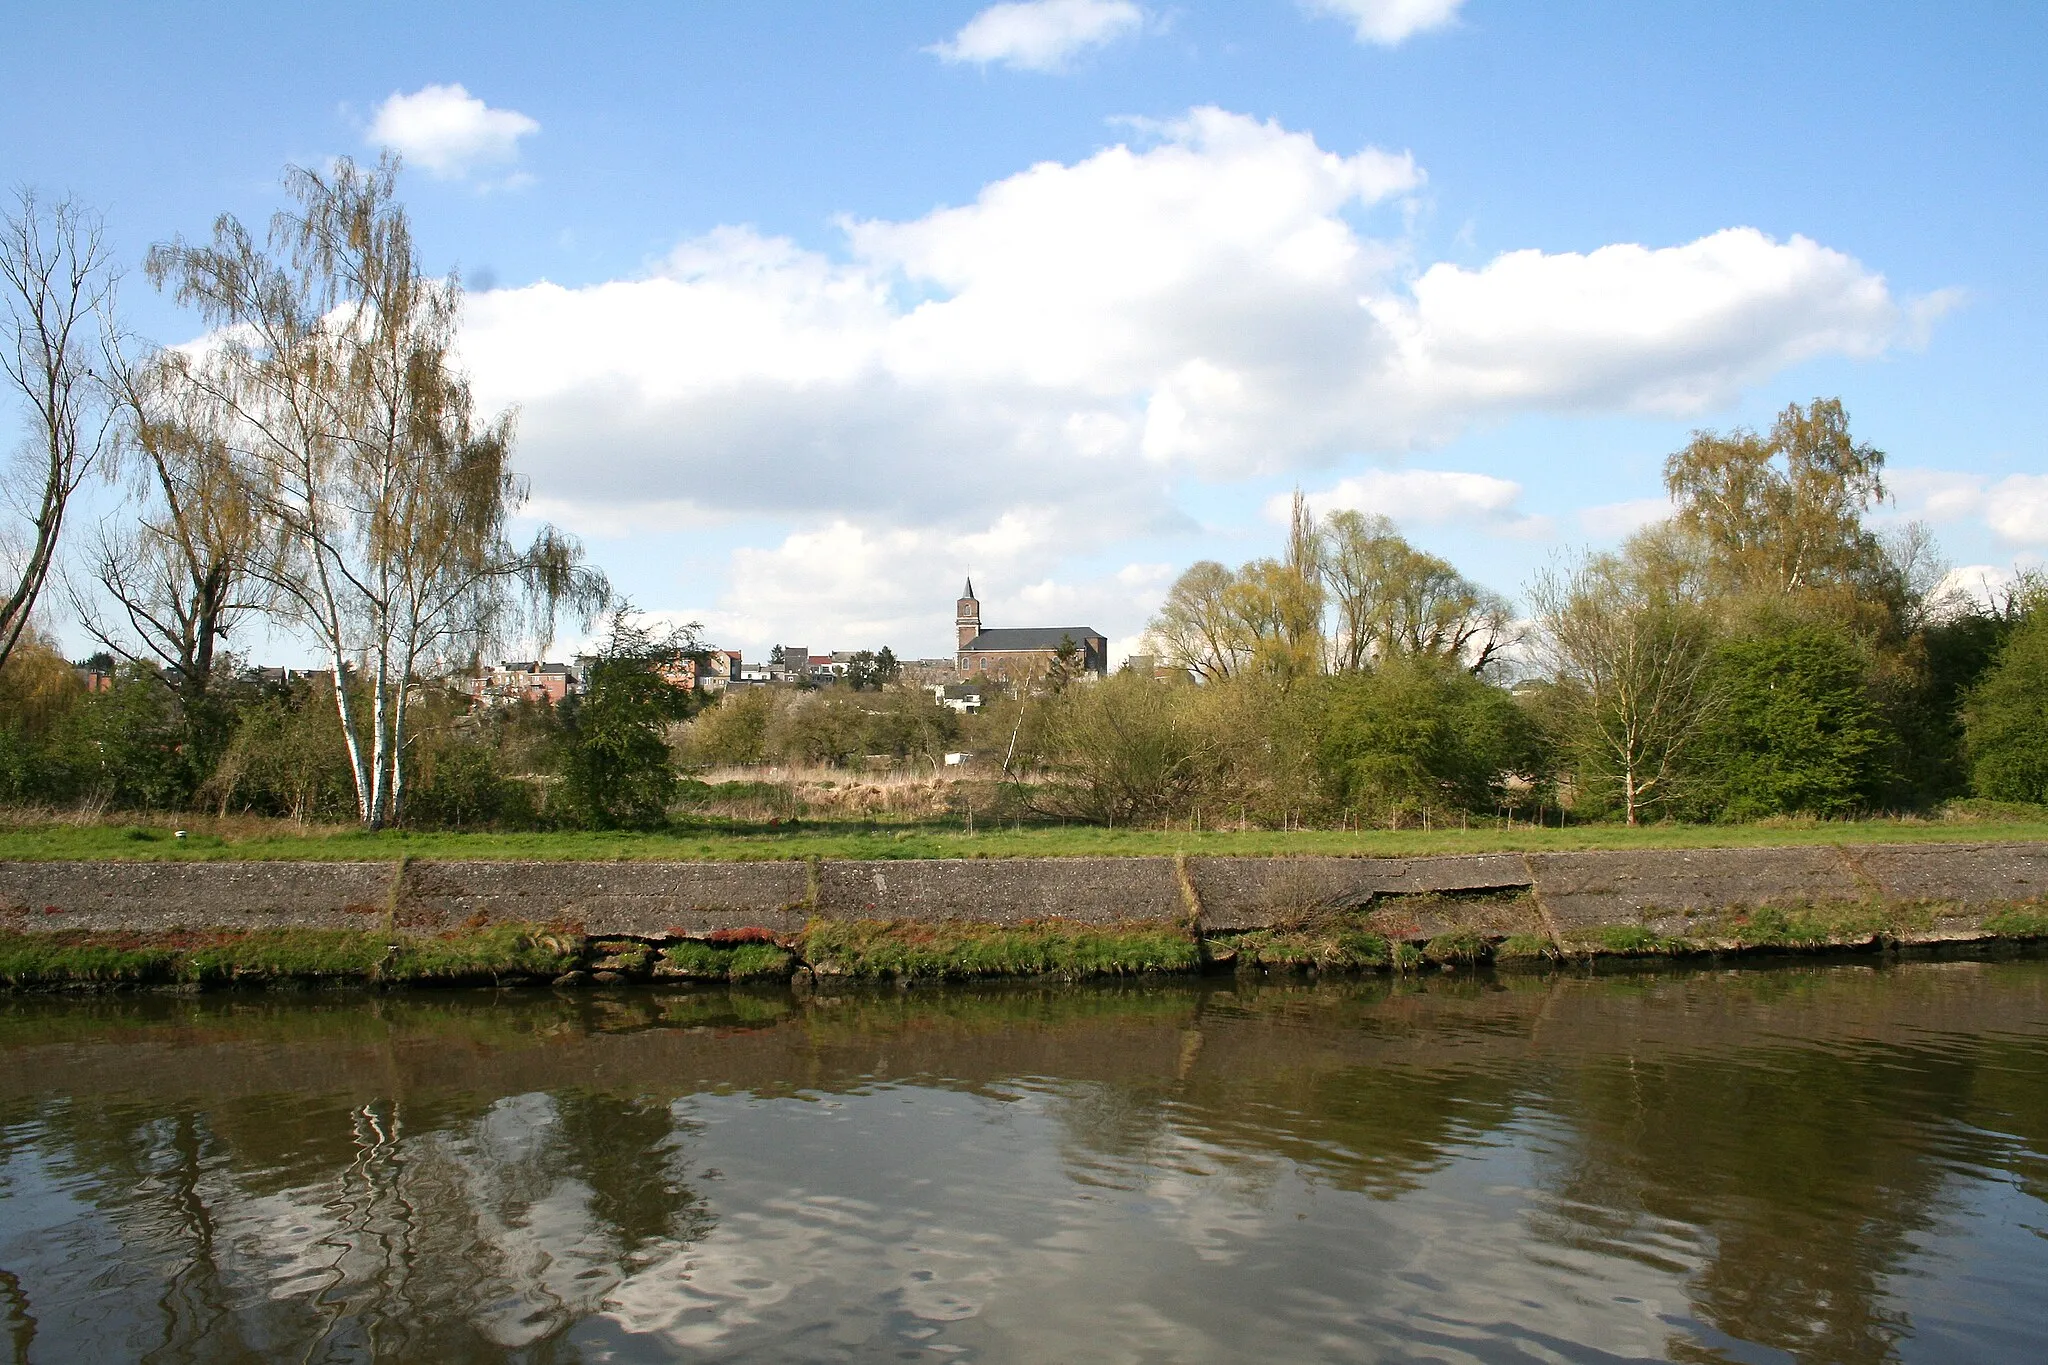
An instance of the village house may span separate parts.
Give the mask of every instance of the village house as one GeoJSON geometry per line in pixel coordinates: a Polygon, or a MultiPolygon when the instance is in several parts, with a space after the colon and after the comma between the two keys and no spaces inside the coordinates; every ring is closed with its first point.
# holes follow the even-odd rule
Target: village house
{"type": "Polygon", "coordinates": [[[582,691],[581,676],[570,665],[540,661],[505,661],[465,680],[465,689],[471,697],[487,705],[509,705],[522,701],[539,701],[554,705],[582,691]]]}
{"type": "Polygon", "coordinates": [[[1068,626],[983,628],[979,606],[970,577],[956,606],[959,673],[966,679],[983,679],[1008,683],[1025,683],[1046,676],[1063,649],[1070,650],[1080,672],[1101,676],[1107,673],[1107,638],[1089,626],[1068,626]]]}

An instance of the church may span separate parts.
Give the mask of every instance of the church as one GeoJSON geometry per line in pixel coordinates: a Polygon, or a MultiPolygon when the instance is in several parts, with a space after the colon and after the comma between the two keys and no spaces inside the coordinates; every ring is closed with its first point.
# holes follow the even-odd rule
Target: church
{"type": "Polygon", "coordinates": [[[1089,626],[1020,627],[985,629],[981,623],[980,606],[970,577],[955,607],[958,644],[957,666],[963,678],[1007,682],[1024,682],[1046,675],[1061,649],[1070,643],[1081,671],[1103,676],[1107,671],[1107,638],[1089,626]]]}

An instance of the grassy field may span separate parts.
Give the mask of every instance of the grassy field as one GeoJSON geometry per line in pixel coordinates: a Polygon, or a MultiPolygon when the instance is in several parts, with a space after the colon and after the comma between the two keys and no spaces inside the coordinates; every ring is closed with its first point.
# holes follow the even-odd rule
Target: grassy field
{"type": "Polygon", "coordinates": [[[780,825],[709,821],[653,833],[366,833],[350,828],[307,829],[282,821],[180,817],[102,821],[24,815],[0,825],[0,860],[116,859],[165,861],[450,859],[632,861],[752,861],[809,858],[848,859],[1159,855],[1268,856],[1306,853],[1373,856],[1630,848],[1783,846],[1846,843],[2048,841],[2048,812],[2022,808],[1945,818],[1770,822],[1739,826],[1660,825],[1631,829],[1615,825],[1532,828],[1526,825],[1394,831],[1260,830],[1233,832],[1026,825],[966,830],[955,824],[792,823],[780,825]]]}

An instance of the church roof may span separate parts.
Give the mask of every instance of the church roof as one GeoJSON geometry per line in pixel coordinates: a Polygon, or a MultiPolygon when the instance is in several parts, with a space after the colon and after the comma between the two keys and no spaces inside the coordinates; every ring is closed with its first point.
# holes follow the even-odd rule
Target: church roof
{"type": "Polygon", "coordinates": [[[963,651],[1011,651],[1058,650],[1064,640],[1069,639],[1078,647],[1091,640],[1106,642],[1106,637],[1088,626],[1003,628],[982,630],[963,647],[963,651]]]}
{"type": "Polygon", "coordinates": [[[962,595],[963,599],[975,599],[975,594],[970,575],[966,579],[965,588],[962,595]]]}

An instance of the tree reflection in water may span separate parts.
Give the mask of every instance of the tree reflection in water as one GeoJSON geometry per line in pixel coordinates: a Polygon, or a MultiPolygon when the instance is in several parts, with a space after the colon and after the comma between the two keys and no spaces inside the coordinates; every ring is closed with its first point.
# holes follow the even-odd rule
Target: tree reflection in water
{"type": "MultiPolygon", "coordinates": [[[[1728,1359],[1733,1341],[1821,1360],[1910,1358],[1921,1327],[1903,1283],[1939,1274],[1931,1249],[1981,1235],[1985,1200],[2020,1199],[2036,1227],[2048,1181],[2048,961],[1552,978],[856,994],[828,1001],[740,991],[576,1001],[523,997],[17,999],[0,1004],[0,1308],[13,1358],[555,1360],[606,1351],[641,1330],[724,1354],[830,1354],[872,1330],[1014,1355],[1004,1303],[1086,1302],[1090,1265],[1105,1283],[1185,1239],[1203,1267],[1145,1279],[1146,1312],[1189,1333],[1176,1349],[1228,1357],[1218,1305],[1272,1350],[1353,1334],[1360,1355],[1455,1320],[1484,1336],[1484,1314],[1537,1313],[1568,1346],[1617,1351],[1626,1335],[1613,1307],[1557,1308],[1587,1273],[1662,1287],[1683,1306],[1637,1324],[1673,1359],[1728,1359]],[[1431,1327],[1389,1289],[1400,1276],[1370,1238],[1472,1237],[1471,1284],[1437,1284],[1431,1327]],[[752,1173],[707,1198],[710,1164],[752,1173]],[[951,1256],[972,1292],[930,1278],[951,1256]]],[[[1989,1342],[2045,1323],[2029,1297],[1936,1305],[1953,1339],[1989,1342]]],[[[2048,1274],[2048,1242],[2031,1237],[2008,1272],[2048,1274]]]]}

